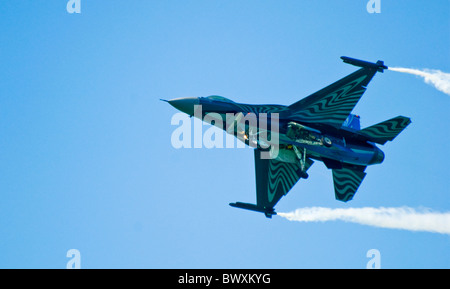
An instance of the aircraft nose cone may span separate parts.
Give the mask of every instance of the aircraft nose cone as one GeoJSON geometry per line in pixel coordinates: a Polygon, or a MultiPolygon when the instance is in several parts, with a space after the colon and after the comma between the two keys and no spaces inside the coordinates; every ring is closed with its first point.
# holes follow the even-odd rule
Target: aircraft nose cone
{"type": "Polygon", "coordinates": [[[171,105],[175,108],[191,116],[194,115],[194,105],[199,105],[199,101],[197,97],[187,97],[185,98],[181,98],[173,99],[168,101],[170,105],[171,105]]]}

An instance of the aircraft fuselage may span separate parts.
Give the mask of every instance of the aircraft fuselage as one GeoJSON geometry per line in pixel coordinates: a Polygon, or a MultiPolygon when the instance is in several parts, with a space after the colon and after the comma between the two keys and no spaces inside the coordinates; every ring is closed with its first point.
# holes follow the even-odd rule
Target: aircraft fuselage
{"type": "Polygon", "coordinates": [[[208,117],[208,123],[216,126],[235,136],[248,145],[255,147],[263,147],[272,150],[276,145],[278,150],[274,158],[293,163],[298,161],[295,150],[300,150],[313,159],[323,161],[329,169],[342,163],[359,166],[365,166],[381,163],[384,159],[384,153],[373,143],[358,139],[350,128],[342,128],[338,130],[321,124],[305,123],[293,118],[287,106],[279,105],[252,105],[237,103],[230,101],[199,97],[197,98],[184,98],[171,101],[171,104],[180,110],[203,121],[208,117]],[[250,114],[253,118],[241,119],[239,124],[238,116],[245,117],[250,114]],[[266,133],[268,137],[261,139],[261,133],[266,133]],[[276,121],[272,121],[276,115],[276,121]],[[230,131],[230,124],[233,126],[230,131]],[[265,125],[261,126],[263,121],[265,125]]]}

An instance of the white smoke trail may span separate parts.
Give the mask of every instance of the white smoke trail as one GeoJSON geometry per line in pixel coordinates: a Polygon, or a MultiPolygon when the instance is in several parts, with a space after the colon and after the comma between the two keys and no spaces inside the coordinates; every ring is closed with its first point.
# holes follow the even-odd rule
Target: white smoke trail
{"type": "Polygon", "coordinates": [[[409,207],[389,208],[382,207],[378,208],[367,207],[361,208],[339,208],[335,209],[320,207],[311,207],[309,208],[301,208],[289,213],[278,213],[278,215],[291,221],[306,222],[322,222],[339,220],[377,227],[415,231],[433,232],[443,234],[450,234],[450,212],[443,213],[439,212],[435,212],[428,209],[417,210],[409,207]]]}
{"type": "Polygon", "coordinates": [[[446,73],[439,70],[429,69],[425,69],[421,70],[408,68],[393,67],[389,67],[389,70],[405,73],[416,75],[424,78],[425,82],[434,86],[435,88],[448,95],[450,95],[450,73],[446,73]]]}

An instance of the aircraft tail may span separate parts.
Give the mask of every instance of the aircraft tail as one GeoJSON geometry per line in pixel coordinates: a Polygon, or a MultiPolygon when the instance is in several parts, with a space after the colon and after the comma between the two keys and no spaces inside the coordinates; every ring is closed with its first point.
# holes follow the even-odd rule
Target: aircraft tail
{"type": "Polygon", "coordinates": [[[399,116],[388,120],[380,123],[366,128],[362,130],[358,131],[358,133],[373,142],[384,145],[387,141],[391,141],[407,127],[411,122],[410,118],[399,116]]]}
{"type": "Polygon", "coordinates": [[[360,131],[360,116],[352,114],[350,114],[347,118],[342,125],[342,126],[350,128],[356,130],[360,131]]]}

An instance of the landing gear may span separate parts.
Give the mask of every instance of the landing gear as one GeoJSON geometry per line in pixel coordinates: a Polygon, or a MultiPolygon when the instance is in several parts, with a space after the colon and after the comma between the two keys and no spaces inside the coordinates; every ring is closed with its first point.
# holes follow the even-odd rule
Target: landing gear
{"type": "Polygon", "coordinates": [[[302,171],[300,173],[300,177],[304,179],[307,179],[309,176],[306,172],[302,171]]]}
{"type": "Polygon", "coordinates": [[[332,145],[332,143],[331,139],[330,139],[327,137],[323,137],[323,141],[322,139],[324,146],[329,147],[333,146],[332,145]]]}
{"type": "Polygon", "coordinates": [[[301,151],[295,146],[293,146],[293,149],[296,155],[300,162],[300,170],[301,168],[300,177],[306,179],[310,176],[306,173],[306,148],[302,148],[304,149],[301,151]]]}

